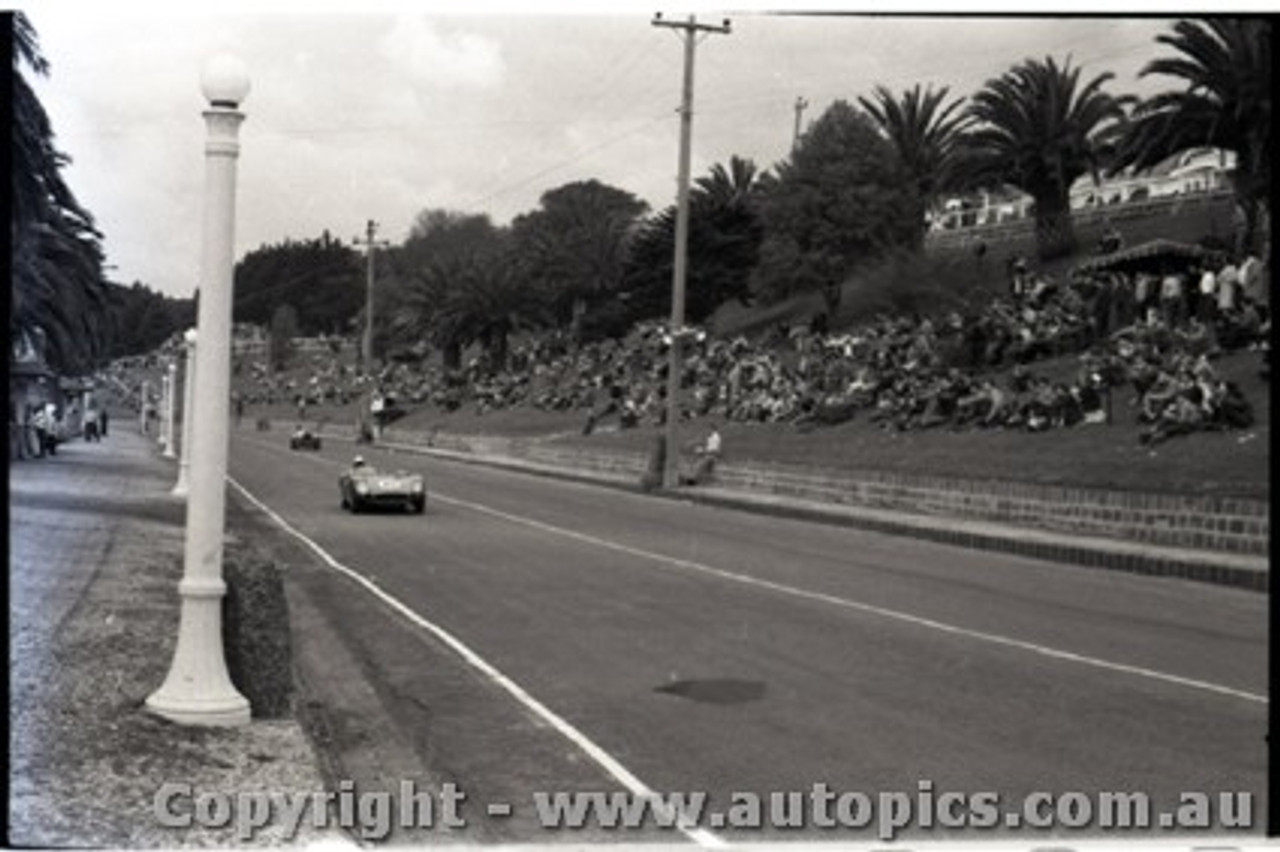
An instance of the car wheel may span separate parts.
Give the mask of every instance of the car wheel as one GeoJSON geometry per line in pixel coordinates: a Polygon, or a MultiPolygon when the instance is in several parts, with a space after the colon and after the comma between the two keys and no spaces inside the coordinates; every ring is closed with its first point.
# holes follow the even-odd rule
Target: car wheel
{"type": "Polygon", "coordinates": [[[423,514],[425,509],[425,498],[419,498],[412,501],[411,510],[414,514],[423,514]]]}

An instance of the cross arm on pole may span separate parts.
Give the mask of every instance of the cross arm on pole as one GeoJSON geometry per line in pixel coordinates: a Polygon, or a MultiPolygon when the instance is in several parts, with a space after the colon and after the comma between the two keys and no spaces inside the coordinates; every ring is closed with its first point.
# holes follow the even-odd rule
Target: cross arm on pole
{"type": "Polygon", "coordinates": [[[662,13],[656,13],[651,25],[678,29],[683,29],[689,32],[696,31],[712,32],[726,34],[731,33],[731,23],[729,19],[723,19],[721,24],[713,24],[699,23],[692,15],[686,21],[669,21],[663,18],[662,13]]]}

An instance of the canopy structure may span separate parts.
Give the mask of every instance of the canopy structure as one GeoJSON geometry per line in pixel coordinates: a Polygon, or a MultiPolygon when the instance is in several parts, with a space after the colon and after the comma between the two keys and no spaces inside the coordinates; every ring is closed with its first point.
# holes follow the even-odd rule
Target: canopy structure
{"type": "Polygon", "coordinates": [[[1074,271],[1080,273],[1114,272],[1131,273],[1145,272],[1159,273],[1167,269],[1184,270],[1193,263],[1209,262],[1216,265],[1222,254],[1196,245],[1165,239],[1156,239],[1103,256],[1092,258],[1077,265],[1074,271]]]}

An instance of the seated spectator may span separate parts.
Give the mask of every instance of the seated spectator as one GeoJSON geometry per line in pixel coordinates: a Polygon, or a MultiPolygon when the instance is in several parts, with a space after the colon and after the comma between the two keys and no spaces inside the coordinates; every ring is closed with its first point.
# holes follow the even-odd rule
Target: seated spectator
{"type": "Polygon", "coordinates": [[[1213,424],[1218,428],[1231,429],[1250,429],[1254,423],[1254,415],[1250,404],[1236,383],[1228,381],[1215,383],[1213,391],[1213,410],[1210,416],[1213,424]]]}
{"type": "Polygon", "coordinates": [[[1140,434],[1140,442],[1145,445],[1154,446],[1176,435],[1187,434],[1203,427],[1207,419],[1197,399],[1198,389],[1194,393],[1180,394],[1171,399],[1159,411],[1150,428],[1140,434]]]}
{"type": "Polygon", "coordinates": [[[716,424],[712,423],[709,431],[703,443],[695,451],[696,459],[692,473],[688,476],[682,478],[682,484],[693,485],[705,484],[711,480],[716,466],[721,456],[722,446],[722,438],[716,424]]]}

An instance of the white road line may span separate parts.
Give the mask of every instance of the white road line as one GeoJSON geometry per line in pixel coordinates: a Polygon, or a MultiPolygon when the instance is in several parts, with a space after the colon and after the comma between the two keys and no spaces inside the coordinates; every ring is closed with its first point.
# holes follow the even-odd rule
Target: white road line
{"type": "MultiPolygon", "coordinates": [[[[934,630],[1024,651],[1050,658],[1139,677],[1266,705],[1270,703],[1267,696],[1212,683],[1079,654],[1008,637],[962,627],[863,602],[812,591],[741,574],[692,561],[664,555],[499,510],[485,505],[443,495],[432,490],[429,499],[464,508],[617,552],[783,594],[877,615],[934,630]]],[[[315,459],[328,464],[328,459],[315,459]]]]}
{"type": "Polygon", "coordinates": [[[1270,700],[1265,696],[1212,683],[1183,677],[1136,666],[1113,662],[990,633],[966,628],[858,601],[795,587],[714,567],[701,563],[657,553],[496,509],[480,504],[432,492],[431,499],[471,510],[617,552],[787,595],[869,613],[934,630],[1029,652],[1051,658],[1123,673],[1267,705],[1270,700]]]}
{"type": "MultiPolygon", "coordinates": [[[[315,542],[291,525],[229,475],[228,482],[240,493],[284,530],[305,544],[329,566],[358,584],[415,625],[429,632],[459,655],[469,664],[511,695],[528,710],[549,724],[580,749],[635,796],[648,799],[655,809],[663,806],[656,793],[613,757],[570,723],[551,710],[448,631],[423,617],[383,590],[373,581],[339,562],[315,542]]],[[[679,830],[698,845],[708,848],[720,848],[728,846],[722,839],[707,830],[689,825],[679,825],[679,830]]]]}

